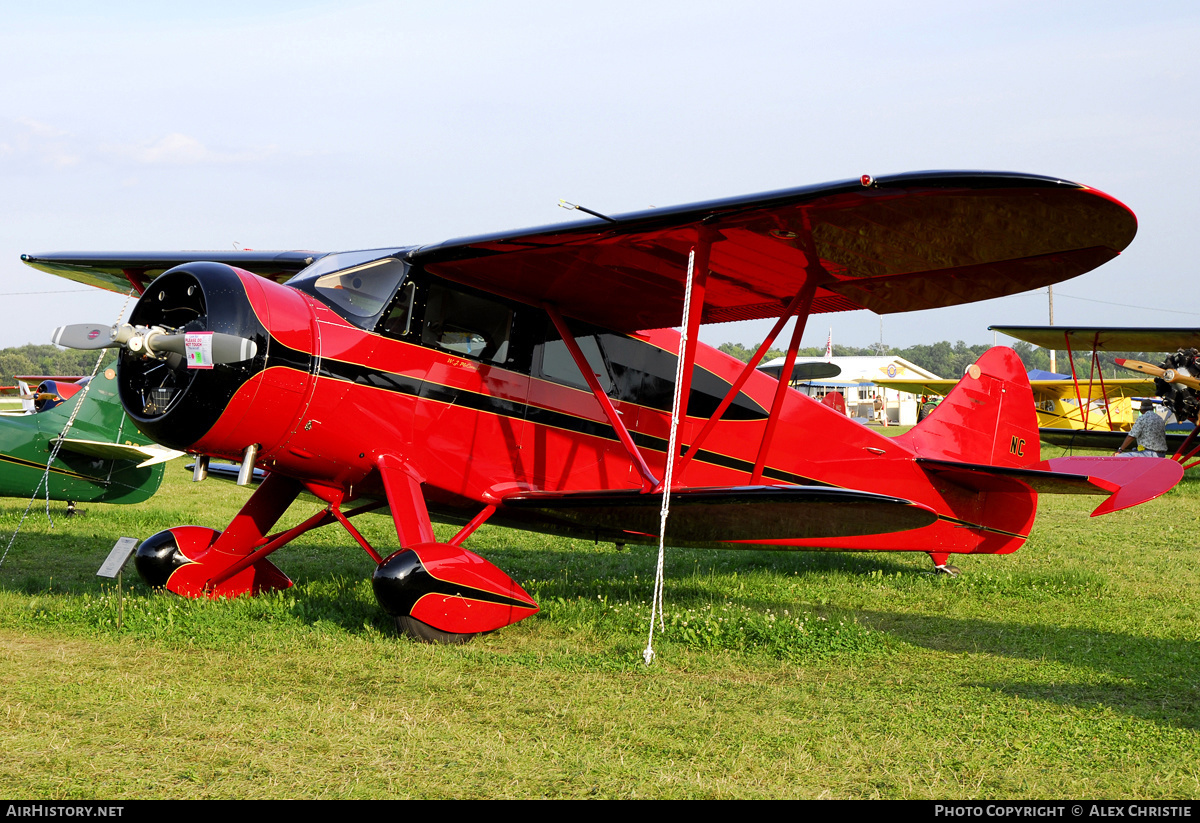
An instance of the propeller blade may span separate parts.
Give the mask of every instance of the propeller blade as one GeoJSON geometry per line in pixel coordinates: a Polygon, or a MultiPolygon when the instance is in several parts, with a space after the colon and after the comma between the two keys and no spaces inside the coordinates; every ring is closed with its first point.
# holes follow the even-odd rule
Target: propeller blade
{"type": "Polygon", "coordinates": [[[92,324],[73,324],[56,328],[51,338],[54,344],[70,348],[84,350],[95,350],[122,345],[119,341],[115,339],[112,327],[92,324]]]}
{"type": "MultiPolygon", "coordinates": [[[[234,335],[222,333],[212,333],[212,359],[215,364],[228,364],[240,362],[253,358],[257,353],[257,345],[255,341],[234,335]]],[[[147,340],[148,348],[155,353],[169,352],[182,355],[186,355],[184,334],[153,334],[147,340]]]]}
{"type": "Polygon", "coordinates": [[[1194,390],[1200,390],[1200,380],[1172,369],[1164,369],[1158,366],[1140,361],[1119,358],[1115,358],[1116,364],[1121,367],[1163,379],[1169,383],[1178,383],[1194,390]]]}
{"type": "Polygon", "coordinates": [[[1119,358],[1115,358],[1115,363],[1119,366],[1131,370],[1157,377],[1162,377],[1164,372],[1162,368],[1152,364],[1134,360],[1119,358]]]}
{"type": "MultiPolygon", "coordinates": [[[[148,354],[155,355],[175,354],[186,356],[185,333],[165,333],[159,330],[136,327],[125,324],[115,328],[91,324],[74,324],[57,328],[51,338],[55,344],[75,349],[94,350],[127,345],[131,351],[139,351],[144,347],[148,354]]],[[[212,333],[212,359],[215,364],[239,363],[252,358],[257,355],[257,344],[253,340],[225,333],[212,333]]]]}

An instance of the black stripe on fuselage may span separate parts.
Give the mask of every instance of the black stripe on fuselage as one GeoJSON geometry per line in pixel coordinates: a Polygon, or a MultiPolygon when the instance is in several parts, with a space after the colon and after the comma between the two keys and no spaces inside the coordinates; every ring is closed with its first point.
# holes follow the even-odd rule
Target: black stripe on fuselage
{"type": "MultiPolygon", "coordinates": [[[[522,402],[379,370],[364,365],[322,358],[319,376],[466,408],[485,413],[524,420],[535,425],[541,425],[613,441],[620,440],[610,424],[522,402]]],[[[702,462],[748,473],[753,471],[753,462],[701,449],[694,458],[702,462]]],[[[800,485],[832,485],[772,467],[764,467],[763,475],[775,480],[800,485]]],[[[669,448],[669,441],[631,430],[633,441],[640,447],[665,454],[669,448]]]]}

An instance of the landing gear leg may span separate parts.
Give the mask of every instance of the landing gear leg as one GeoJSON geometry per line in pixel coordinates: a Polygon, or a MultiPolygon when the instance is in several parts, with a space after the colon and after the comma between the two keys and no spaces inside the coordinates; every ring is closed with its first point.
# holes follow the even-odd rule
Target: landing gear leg
{"type": "Polygon", "coordinates": [[[268,544],[267,531],[282,516],[301,489],[300,482],[272,473],[263,482],[223,533],[196,526],[174,527],[147,538],[139,547],[135,561],[137,570],[148,585],[163,588],[185,597],[230,597],[288,588],[293,583],[264,556],[256,557],[255,552],[268,544]]]}
{"type": "Polygon", "coordinates": [[[945,552],[928,552],[935,566],[935,574],[944,575],[951,577],[958,577],[961,571],[955,566],[948,564],[949,553],[945,552]]]}
{"type": "Polygon", "coordinates": [[[495,509],[489,505],[447,544],[435,541],[417,476],[395,458],[383,457],[378,464],[402,549],[380,562],[373,576],[373,588],[379,605],[395,619],[397,631],[420,641],[455,644],[466,642],[477,635],[509,625],[538,612],[537,602],[497,567],[460,545],[495,509]]]}

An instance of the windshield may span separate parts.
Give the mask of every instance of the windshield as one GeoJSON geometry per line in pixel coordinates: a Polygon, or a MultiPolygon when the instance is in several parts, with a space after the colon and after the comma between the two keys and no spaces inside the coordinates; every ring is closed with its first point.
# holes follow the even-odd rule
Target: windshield
{"type": "Polygon", "coordinates": [[[408,264],[389,255],[399,251],[395,249],[379,249],[367,251],[338,253],[322,257],[287,283],[315,296],[354,324],[364,328],[371,328],[401,284],[408,269],[408,264]]]}

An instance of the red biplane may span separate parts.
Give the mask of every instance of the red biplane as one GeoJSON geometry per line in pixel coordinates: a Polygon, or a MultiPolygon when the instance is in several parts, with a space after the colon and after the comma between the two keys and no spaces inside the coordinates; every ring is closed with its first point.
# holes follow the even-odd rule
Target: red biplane
{"type": "Polygon", "coordinates": [[[22,258],[37,268],[111,289],[143,292],[126,325],[64,327],[54,340],[76,347],[119,346],[122,403],[142,430],[166,445],[267,470],[267,477],[228,527],[176,526],[142,542],[135,563],[147,582],[186,596],[232,596],[292,585],[267,556],[309,529],[338,521],[374,560],[376,597],[403,632],[449,642],[513,623],[537,611],[535,602],[501,571],[463,546],[482,522],[619,543],[657,541],[667,462],[673,460],[667,544],[693,547],[926,551],[943,571],[952,553],[1012,553],[1030,533],[1039,492],[1105,494],[1097,515],[1162,495],[1180,480],[1178,463],[1075,457],[1041,462],[1030,386],[1014,352],[1000,347],[985,354],[935,412],[904,437],[886,438],[787,387],[808,315],[864,308],[883,313],[929,309],[1017,293],[1083,274],[1119,254],[1136,234],[1136,219],[1124,205],[1090,188],[1055,179],[1010,173],[928,172],[843,182],[418,246],[321,255],[310,253],[50,254],[22,258]],[[774,327],[747,365],[697,343],[699,324],[776,317],[774,327]],[[394,519],[400,549],[386,557],[359,534],[350,518],[386,506],[394,519]],[[797,318],[781,380],[756,372],[761,357],[790,318],[797,318]],[[271,527],[305,489],[326,504],[299,526],[271,535],[271,527]],[[435,541],[432,519],[464,524],[448,543],[435,541]]]}

